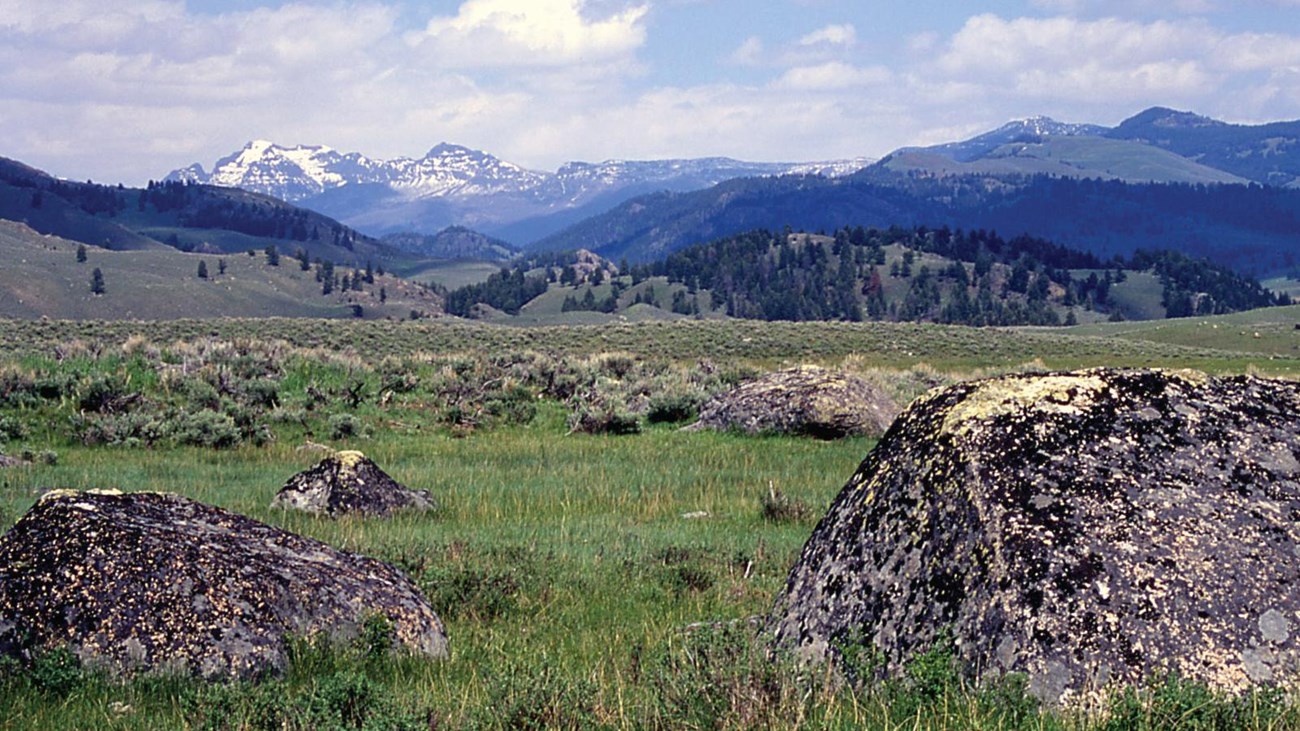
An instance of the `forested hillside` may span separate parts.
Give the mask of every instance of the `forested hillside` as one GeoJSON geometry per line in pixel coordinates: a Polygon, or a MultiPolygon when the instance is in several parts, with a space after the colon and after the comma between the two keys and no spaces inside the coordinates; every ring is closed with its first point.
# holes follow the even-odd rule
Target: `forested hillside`
{"type": "Polygon", "coordinates": [[[1281,303],[1257,283],[1225,269],[1172,252],[1139,252],[1130,259],[1107,260],[1026,235],[1006,240],[992,232],[921,228],[876,230],[856,227],[839,229],[830,237],[756,231],[690,248],[643,268],[647,274],[666,276],[670,282],[709,291],[713,302],[734,316],[770,320],[878,320],[929,321],[978,325],[1052,325],[1077,321],[1079,311],[1102,313],[1115,318],[1125,318],[1124,306],[1110,295],[1112,288],[1133,274],[1155,277],[1166,316],[1218,314],[1281,303]]]}
{"type": "Polygon", "coordinates": [[[586,248],[608,258],[648,262],[695,244],[758,229],[834,230],[847,222],[876,227],[929,225],[972,230],[985,229],[1012,237],[1023,235],[1046,239],[1108,259],[1116,255],[1127,257],[1140,250],[1173,250],[1256,276],[1288,271],[1297,265],[1293,242],[1300,236],[1300,190],[1248,185],[1132,184],[1122,182],[1050,177],[936,176],[898,173],[877,165],[847,178],[835,180],[805,176],[730,181],[707,190],[681,194],[666,193],[641,197],[537,243],[537,248],[555,250],[586,248]]]}
{"type": "Polygon", "coordinates": [[[1005,239],[993,231],[918,227],[877,229],[857,226],[816,234],[760,229],[686,248],[654,263],[617,266],[588,252],[534,256],[502,269],[484,282],[447,293],[448,312],[466,317],[491,312],[513,317],[526,313],[623,315],[653,309],[681,317],[732,317],[767,320],[922,321],[975,325],[1053,325],[1112,320],[1219,314],[1283,303],[1289,299],[1269,293],[1256,281],[1219,266],[1175,252],[1137,252],[1131,257],[1103,258],[1030,236],[1005,239]]]}

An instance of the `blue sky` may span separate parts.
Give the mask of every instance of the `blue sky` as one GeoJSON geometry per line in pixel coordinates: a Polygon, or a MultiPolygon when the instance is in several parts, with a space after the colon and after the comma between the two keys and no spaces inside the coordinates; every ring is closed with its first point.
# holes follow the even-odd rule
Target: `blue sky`
{"type": "Polygon", "coordinates": [[[417,157],[442,140],[471,146],[535,169],[553,169],[564,161],[724,155],[743,159],[793,161],[882,156],[896,147],[961,139],[1016,118],[1044,114],[1065,121],[1113,124],[1152,105],[1165,105],[1242,123],[1300,118],[1300,0],[1007,0],[979,3],[822,0],[486,0],[315,2],[261,2],[254,0],[0,0],[0,153],[69,178],[139,184],[197,160],[207,166],[252,139],[333,147],[381,158],[417,157]]]}

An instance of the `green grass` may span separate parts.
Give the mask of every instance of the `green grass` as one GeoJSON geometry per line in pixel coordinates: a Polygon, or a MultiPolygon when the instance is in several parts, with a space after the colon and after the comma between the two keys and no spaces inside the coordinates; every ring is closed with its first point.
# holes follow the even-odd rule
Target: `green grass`
{"type": "MultiPolygon", "coordinates": [[[[360,445],[405,484],[431,489],[446,506],[437,514],[384,520],[329,520],[268,509],[270,498],[287,477],[314,461],[288,443],[230,451],[66,449],[58,465],[0,472],[0,523],[9,524],[48,486],[162,488],[211,502],[341,547],[389,560],[412,575],[446,621],[453,654],[444,662],[379,657],[360,649],[298,643],[286,677],[224,686],[166,677],[119,681],[83,672],[52,655],[27,672],[0,668],[0,699],[6,727],[31,729],[102,728],[395,728],[988,728],[1065,729],[1098,727],[1097,719],[1045,713],[1013,682],[980,690],[967,686],[942,652],[927,658],[902,680],[854,689],[766,655],[753,644],[746,618],[765,614],[815,520],[872,444],[864,440],[831,442],[653,430],[631,438],[566,436],[553,409],[531,425],[454,439],[439,433],[386,433],[360,445]],[[761,503],[771,487],[810,509],[784,523],[766,520],[761,503]]],[[[1208,695],[1196,685],[1155,685],[1152,690],[1114,701],[1115,728],[1162,728],[1207,717],[1232,720],[1180,728],[1294,728],[1296,716],[1279,697],[1259,696],[1252,705],[1208,695]]]]}
{"type": "Polygon", "coordinates": [[[1300,352],[1294,348],[1296,308],[1275,308],[1230,316],[1151,323],[1123,323],[1065,328],[980,329],[917,323],[871,323],[720,321],[685,321],[521,328],[452,321],[409,322],[302,320],[298,319],[50,322],[0,319],[0,338],[12,355],[51,353],[55,344],[76,340],[91,348],[116,348],[134,335],[160,343],[211,338],[226,340],[281,340],[295,346],[363,355],[370,360],[423,353],[532,351],[576,355],[621,351],[652,358],[691,361],[701,358],[764,363],[833,362],[857,355],[880,367],[909,368],[920,363],[944,370],[959,371],[1012,367],[1036,360],[1054,369],[1105,365],[1191,367],[1217,372],[1241,372],[1251,368],[1278,375],[1300,374],[1300,352]],[[1190,337],[1199,329],[1203,337],[1190,337]]]}
{"type": "MultiPolygon", "coordinates": [[[[564,436],[562,418],[551,410],[530,427],[499,430],[456,440],[444,434],[386,434],[358,444],[403,484],[432,490],[445,507],[433,517],[404,516],[390,523],[373,520],[328,520],[270,510],[268,502],[284,481],[316,459],[287,443],[221,452],[193,449],[123,450],[64,447],[58,465],[0,472],[0,519],[6,527],[44,490],[55,486],[172,491],[234,510],[338,546],[387,559],[410,571],[446,620],[454,651],[450,661],[421,667],[413,678],[395,678],[393,691],[405,704],[438,709],[457,727],[463,703],[479,709],[489,702],[480,675],[513,663],[532,666],[544,659],[567,678],[589,677],[604,694],[601,714],[615,714],[613,693],[638,693],[622,676],[636,650],[669,643],[691,622],[729,620],[764,613],[812,524],[871,445],[861,440],[831,443],[786,439],[755,439],[657,429],[635,438],[564,436]],[[802,522],[780,524],[765,523],[760,504],[770,485],[814,508],[802,522]]],[[[84,703],[32,710],[34,717],[8,717],[23,726],[67,727],[88,711],[84,703]]],[[[86,701],[98,718],[121,693],[110,685],[86,701]]]]}
{"type": "MultiPolygon", "coordinates": [[[[6,452],[55,450],[57,463],[0,470],[0,530],[8,527],[47,489],[58,487],[172,491],[393,563],[410,574],[446,622],[452,650],[445,662],[377,657],[362,648],[297,644],[288,675],[258,683],[211,685],[177,677],[118,681],[83,671],[55,654],[26,669],[0,665],[0,727],[41,729],[94,728],[967,728],[1119,728],[1295,728],[1299,722],[1286,699],[1264,695],[1236,702],[1175,681],[1116,698],[1108,713],[1093,718],[1044,712],[1015,683],[971,689],[939,651],[918,664],[907,678],[855,688],[766,653],[753,639],[748,619],[766,614],[815,522],[873,445],[866,439],[826,442],[782,437],[752,438],[650,425],[632,437],[567,434],[566,404],[532,397],[537,415],[525,424],[448,428],[445,395],[505,382],[529,383],[515,366],[555,368],[556,378],[585,373],[608,382],[627,366],[629,386],[705,372],[741,374],[792,362],[838,363],[881,379],[906,398],[947,380],[1024,366],[1143,365],[1289,373],[1297,360],[1233,347],[1282,343],[1287,312],[1277,311],[1278,331],[1243,341],[1217,336],[1196,344],[1034,330],[980,330],[920,325],[700,322],[527,329],[451,323],[338,322],[302,320],[93,323],[0,321],[0,335],[10,346],[0,363],[0,384],[27,377],[68,380],[61,396],[1,410],[27,433],[0,445],[6,452]],[[162,408],[201,392],[195,380],[235,373],[234,390],[248,389],[270,367],[282,408],[259,413],[273,425],[273,442],[217,450],[160,442],[154,448],[84,447],[71,425],[92,385],[116,374],[162,408]],[[401,483],[431,491],[443,505],[436,514],[333,520],[269,509],[271,498],[290,476],[315,463],[319,454],[297,449],[308,438],[366,452],[401,483]],[[351,414],[373,437],[329,437],[330,415],[351,414]],[[345,405],[351,391],[362,395],[355,408],[345,405]],[[167,375],[184,363],[190,376],[167,375]],[[584,360],[587,353],[626,353],[584,360]]],[[[1220,318],[1220,330],[1247,322],[1220,318]]]]}
{"type": "MultiPolygon", "coordinates": [[[[395,277],[380,277],[362,293],[336,291],[324,297],[313,271],[301,271],[289,251],[282,251],[280,266],[267,266],[259,246],[257,254],[191,254],[160,246],[146,250],[114,251],[87,246],[87,262],[76,262],[77,243],[53,237],[39,236],[15,223],[0,222],[0,297],[0,317],[95,319],[157,319],[276,316],[310,318],[352,318],[352,304],[361,304],[370,317],[407,318],[412,308],[439,313],[442,307],[426,291],[395,277]],[[97,267],[103,275],[106,290],[101,296],[91,293],[91,274],[97,267]],[[206,280],[197,277],[199,262],[204,262],[210,276],[206,280]],[[386,287],[387,302],[379,302],[379,287],[386,287]],[[226,262],[226,273],[220,273],[219,262],[226,262]]],[[[353,270],[340,268],[339,275],[353,270]]]]}
{"type": "Polygon", "coordinates": [[[454,260],[436,260],[420,262],[405,266],[395,267],[394,272],[409,280],[423,282],[432,282],[453,290],[472,284],[480,283],[487,280],[489,276],[500,271],[504,265],[499,263],[480,261],[454,260]]]}
{"type": "Polygon", "coordinates": [[[1191,317],[1166,320],[1096,324],[1069,329],[1071,333],[1141,342],[1249,353],[1258,353],[1275,360],[1300,358],[1300,305],[1267,308],[1215,317],[1191,317]]]}

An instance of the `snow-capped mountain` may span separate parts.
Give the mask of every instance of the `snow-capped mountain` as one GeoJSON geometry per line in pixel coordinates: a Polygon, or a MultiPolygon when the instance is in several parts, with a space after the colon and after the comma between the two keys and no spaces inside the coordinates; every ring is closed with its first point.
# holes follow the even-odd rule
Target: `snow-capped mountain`
{"type": "Polygon", "coordinates": [[[210,174],[197,163],[168,175],[166,179],[235,187],[266,194],[292,202],[302,201],[327,191],[349,185],[382,184],[414,196],[487,195],[504,192],[521,192],[544,184],[546,176],[500,160],[488,154],[444,143],[435,147],[422,159],[403,157],[390,160],[374,160],[358,153],[341,153],[327,146],[284,147],[265,140],[249,142],[242,150],[218,161],[210,174]]]}
{"type": "Polygon", "coordinates": [[[731,178],[791,174],[847,175],[871,163],[871,159],[860,159],[805,163],[752,163],[722,157],[691,159],[642,161],[610,160],[598,163],[568,162],[553,173],[531,170],[481,151],[446,143],[435,146],[422,158],[372,159],[358,153],[342,153],[325,146],[284,147],[261,139],[218,161],[210,173],[198,164],[171,172],[166,179],[242,188],[294,202],[332,216],[377,236],[402,229],[432,233],[450,225],[468,225],[490,232],[509,229],[516,236],[531,237],[530,231],[510,227],[519,222],[569,214],[614,205],[629,196],[656,190],[684,191],[707,187],[731,178]]]}
{"type": "Polygon", "coordinates": [[[1079,136],[1103,136],[1110,130],[1106,127],[1090,124],[1062,123],[1045,116],[1036,116],[1024,119],[1012,121],[994,130],[963,141],[922,148],[927,151],[943,155],[959,162],[969,162],[980,158],[1001,146],[1015,142],[1034,141],[1044,137],[1079,136]]]}
{"type": "Polygon", "coordinates": [[[325,146],[311,146],[283,147],[266,140],[254,140],[236,153],[218,160],[210,174],[198,163],[169,174],[166,179],[242,188],[250,191],[270,194],[287,201],[299,201],[348,182],[380,182],[385,177],[382,164],[355,153],[343,154],[325,146]]]}

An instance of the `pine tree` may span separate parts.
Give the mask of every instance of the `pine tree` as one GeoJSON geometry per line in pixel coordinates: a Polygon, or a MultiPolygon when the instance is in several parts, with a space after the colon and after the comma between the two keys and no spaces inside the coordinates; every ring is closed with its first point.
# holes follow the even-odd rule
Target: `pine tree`
{"type": "Polygon", "coordinates": [[[83,263],[87,261],[87,251],[85,245],[78,245],[76,252],[76,261],[79,263],[83,263]]]}
{"type": "Polygon", "coordinates": [[[279,254],[274,244],[267,246],[265,250],[266,262],[268,266],[279,266],[280,260],[279,254]]]}
{"type": "Polygon", "coordinates": [[[97,295],[101,295],[105,293],[105,286],[104,277],[100,268],[95,268],[92,273],[91,282],[91,292],[97,295]]]}
{"type": "Polygon", "coordinates": [[[334,266],[332,261],[325,261],[320,264],[319,278],[322,284],[322,295],[328,295],[333,292],[335,275],[334,270],[334,266]]]}
{"type": "Polygon", "coordinates": [[[227,265],[226,261],[223,257],[218,260],[218,268],[219,274],[223,275],[226,273],[227,265]]]}
{"type": "Polygon", "coordinates": [[[204,280],[208,279],[208,269],[205,261],[201,260],[198,264],[197,271],[197,277],[204,280]]]}

